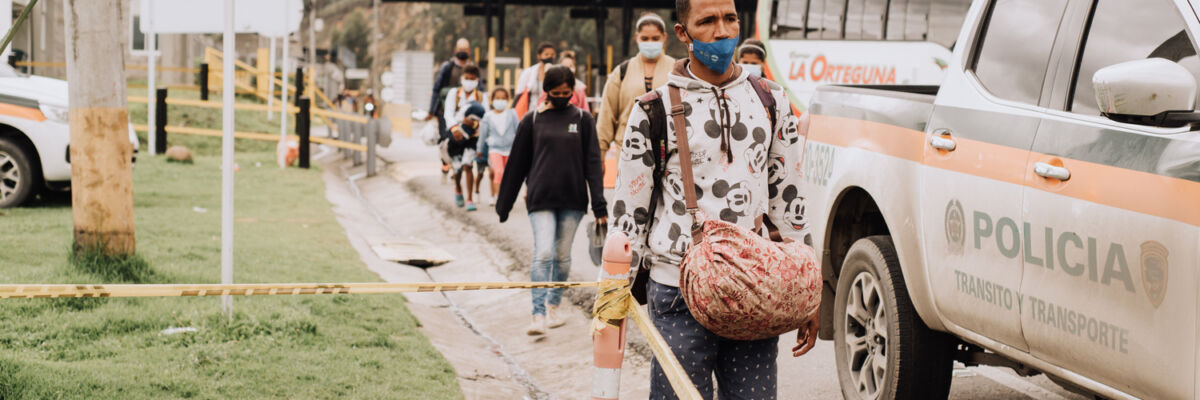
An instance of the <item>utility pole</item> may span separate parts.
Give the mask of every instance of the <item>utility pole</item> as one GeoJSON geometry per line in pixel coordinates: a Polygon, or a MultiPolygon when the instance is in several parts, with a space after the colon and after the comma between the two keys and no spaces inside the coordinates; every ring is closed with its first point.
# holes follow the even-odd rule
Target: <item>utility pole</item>
{"type": "Polygon", "coordinates": [[[157,155],[157,148],[156,115],[155,108],[157,104],[156,98],[157,92],[156,76],[157,42],[157,30],[154,24],[154,6],[157,1],[151,0],[146,0],[149,2],[148,7],[149,15],[143,15],[147,25],[150,29],[143,33],[145,38],[145,48],[148,60],[147,77],[147,96],[148,100],[147,105],[148,147],[149,154],[153,156],[157,155]]]}
{"type": "Polygon", "coordinates": [[[382,97],[379,86],[380,80],[379,64],[380,58],[381,34],[379,28],[379,16],[380,0],[373,0],[372,11],[372,52],[371,75],[371,82],[372,92],[375,99],[375,106],[378,110],[382,101],[382,97]]]}
{"type": "MultiPolygon", "coordinates": [[[[234,143],[235,111],[233,107],[235,99],[235,89],[234,85],[236,52],[234,26],[234,0],[224,0],[224,30],[222,35],[223,53],[222,125],[223,129],[222,144],[222,203],[221,224],[222,228],[221,243],[221,283],[226,284],[233,284],[234,255],[233,257],[234,238],[234,143]]],[[[223,313],[228,321],[232,321],[233,305],[232,295],[223,295],[221,300],[223,313]]],[[[280,120],[286,120],[286,112],[280,120]]],[[[89,0],[73,0],[77,1],[91,1],[89,0]]]]}
{"type": "Polygon", "coordinates": [[[124,53],[122,36],[125,32],[117,22],[127,15],[127,3],[120,0],[65,0],[66,49],[67,77],[72,86],[69,95],[70,156],[72,171],[72,210],[74,227],[75,251],[100,251],[109,256],[126,256],[135,253],[134,221],[132,189],[132,147],[129,140],[124,53]]]}
{"type": "MultiPolygon", "coordinates": [[[[311,0],[309,6],[310,6],[309,29],[309,48],[308,71],[306,75],[306,80],[310,80],[312,84],[306,86],[306,93],[315,93],[316,89],[317,76],[316,69],[317,52],[315,36],[316,32],[315,26],[316,20],[317,0],[311,0]]],[[[315,103],[315,96],[309,94],[309,98],[315,103]]]]}

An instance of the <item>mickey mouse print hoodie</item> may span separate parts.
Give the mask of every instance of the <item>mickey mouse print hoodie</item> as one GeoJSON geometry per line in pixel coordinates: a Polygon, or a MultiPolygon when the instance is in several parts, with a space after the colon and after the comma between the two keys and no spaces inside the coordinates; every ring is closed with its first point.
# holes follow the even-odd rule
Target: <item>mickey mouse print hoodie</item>
{"type": "MultiPolygon", "coordinates": [[[[805,201],[799,194],[802,181],[801,165],[805,142],[798,132],[798,121],[782,88],[774,83],[769,84],[775,100],[777,120],[773,130],[769,115],[747,77],[748,73],[735,65],[735,77],[718,87],[696,78],[688,70],[688,59],[678,61],[668,79],[668,85],[680,88],[688,132],[698,206],[701,214],[753,229],[757,218],[766,215],[779,229],[782,235],[811,245],[811,238],[804,216],[805,201]]],[[[651,279],[665,285],[678,287],[680,279],[679,265],[691,242],[692,217],[686,211],[674,128],[668,113],[666,174],[661,177],[653,177],[655,156],[648,139],[650,126],[646,112],[640,107],[632,107],[619,163],[610,231],[625,233],[630,239],[635,257],[633,265],[650,268],[651,279]],[[661,197],[652,198],[653,179],[660,179],[661,197]],[[658,202],[651,225],[648,214],[652,200],[658,202]]],[[[667,111],[673,107],[666,86],[656,89],[667,111]]]]}

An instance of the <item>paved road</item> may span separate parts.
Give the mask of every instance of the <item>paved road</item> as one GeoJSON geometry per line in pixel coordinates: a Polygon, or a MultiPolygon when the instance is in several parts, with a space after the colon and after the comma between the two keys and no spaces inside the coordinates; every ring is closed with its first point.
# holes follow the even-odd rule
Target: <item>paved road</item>
{"type": "MultiPolygon", "coordinates": [[[[413,193],[433,207],[470,226],[491,244],[511,255],[515,265],[511,267],[517,271],[526,271],[532,252],[530,241],[532,235],[522,202],[518,202],[507,223],[501,224],[493,209],[482,204],[478,211],[469,213],[454,207],[452,184],[442,182],[435,150],[414,140],[397,136],[391,147],[380,151],[380,157],[389,162],[387,173],[397,182],[402,182],[413,193]]],[[[1008,369],[989,367],[955,368],[950,399],[1082,399],[1082,397],[1066,391],[1042,376],[1026,378],[1020,377],[1008,369]]],[[[780,336],[780,399],[827,399],[841,397],[836,374],[832,342],[821,341],[813,351],[801,358],[791,358],[790,348],[794,342],[794,332],[780,336]]],[[[596,280],[599,269],[590,262],[584,228],[593,221],[589,215],[584,220],[573,246],[571,280],[596,280]]],[[[580,304],[590,307],[591,297],[585,290],[567,296],[580,304]]]]}

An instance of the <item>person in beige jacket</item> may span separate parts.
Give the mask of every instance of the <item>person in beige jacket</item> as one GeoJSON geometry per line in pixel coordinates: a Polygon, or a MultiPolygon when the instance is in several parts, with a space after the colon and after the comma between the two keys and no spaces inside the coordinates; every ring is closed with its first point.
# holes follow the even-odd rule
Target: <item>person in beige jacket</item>
{"type": "Polygon", "coordinates": [[[653,13],[646,13],[637,22],[635,26],[636,39],[639,49],[639,54],[624,62],[610,73],[603,91],[602,105],[597,115],[597,133],[601,154],[605,154],[610,147],[620,150],[627,124],[630,111],[639,96],[667,83],[668,77],[676,60],[662,53],[666,39],[666,25],[662,18],[653,13]]]}

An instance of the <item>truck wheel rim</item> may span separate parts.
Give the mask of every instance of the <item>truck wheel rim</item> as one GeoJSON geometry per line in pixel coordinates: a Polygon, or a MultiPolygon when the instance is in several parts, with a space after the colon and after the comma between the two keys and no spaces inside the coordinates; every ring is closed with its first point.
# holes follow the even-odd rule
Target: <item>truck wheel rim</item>
{"type": "Polygon", "coordinates": [[[886,378],[887,366],[887,316],[876,276],[868,272],[861,272],[854,279],[847,297],[845,325],[843,330],[845,337],[845,346],[850,376],[861,398],[869,399],[878,398],[886,378]]]}
{"type": "Polygon", "coordinates": [[[15,194],[21,180],[21,172],[16,163],[16,160],[10,155],[4,152],[0,152],[0,202],[15,194]]]}

